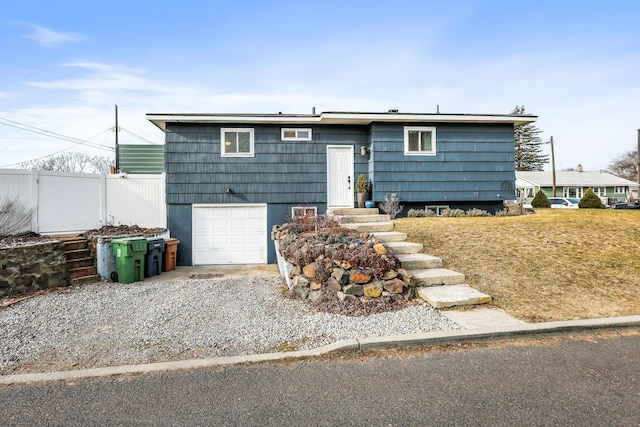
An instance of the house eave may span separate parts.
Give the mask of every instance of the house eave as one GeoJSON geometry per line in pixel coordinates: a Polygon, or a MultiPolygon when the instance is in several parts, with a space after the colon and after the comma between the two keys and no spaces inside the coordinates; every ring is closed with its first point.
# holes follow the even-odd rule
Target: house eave
{"type": "Polygon", "coordinates": [[[322,124],[368,125],[375,122],[386,123],[474,123],[497,124],[513,124],[514,126],[531,123],[537,121],[537,116],[527,115],[460,114],[408,113],[365,113],[343,112],[324,112],[318,115],[294,114],[213,114],[191,113],[185,114],[171,113],[147,114],[146,118],[159,128],[165,132],[167,123],[228,124],[249,124],[309,125],[322,124]]]}

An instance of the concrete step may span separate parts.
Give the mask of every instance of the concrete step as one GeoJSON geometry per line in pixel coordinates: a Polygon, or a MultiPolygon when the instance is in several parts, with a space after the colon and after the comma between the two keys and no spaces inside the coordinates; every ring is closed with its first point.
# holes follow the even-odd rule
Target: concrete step
{"type": "Polygon", "coordinates": [[[411,270],[410,273],[412,273],[418,281],[420,286],[458,285],[465,283],[465,275],[448,269],[440,268],[432,268],[430,269],[425,269],[411,270]]]}
{"type": "Polygon", "coordinates": [[[391,231],[394,227],[393,223],[389,222],[372,222],[370,223],[349,223],[341,224],[342,227],[356,230],[362,232],[382,232],[391,231]]]}
{"type": "Polygon", "coordinates": [[[414,270],[434,268],[438,268],[442,266],[442,259],[437,257],[424,254],[404,254],[396,255],[402,264],[402,267],[407,270],[414,270]]]}
{"type": "Polygon", "coordinates": [[[418,243],[408,242],[403,241],[401,242],[385,242],[386,245],[395,255],[404,254],[420,253],[423,249],[423,245],[418,243]]]}
{"type": "Polygon", "coordinates": [[[379,214],[379,208],[335,208],[333,209],[328,209],[326,213],[333,215],[375,215],[379,214]]]}
{"type": "Polygon", "coordinates": [[[347,223],[356,223],[379,222],[388,222],[391,220],[389,215],[385,214],[365,215],[360,214],[358,215],[334,215],[333,218],[342,224],[347,223]]]}
{"type": "Polygon", "coordinates": [[[396,242],[400,242],[405,241],[407,237],[406,233],[391,231],[385,232],[376,232],[370,233],[377,237],[382,241],[386,243],[396,242]]]}
{"type": "Polygon", "coordinates": [[[429,287],[421,287],[417,289],[418,296],[435,308],[442,308],[458,306],[464,306],[484,304],[491,302],[491,296],[483,293],[465,284],[458,285],[429,287]]]}

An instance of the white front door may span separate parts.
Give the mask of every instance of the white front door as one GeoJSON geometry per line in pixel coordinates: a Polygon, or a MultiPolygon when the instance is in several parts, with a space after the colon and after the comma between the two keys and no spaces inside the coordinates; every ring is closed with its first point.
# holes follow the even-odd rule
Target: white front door
{"type": "Polygon", "coordinates": [[[354,151],[353,146],[327,146],[327,208],[347,207],[349,208],[353,207],[354,195],[354,151]]]}

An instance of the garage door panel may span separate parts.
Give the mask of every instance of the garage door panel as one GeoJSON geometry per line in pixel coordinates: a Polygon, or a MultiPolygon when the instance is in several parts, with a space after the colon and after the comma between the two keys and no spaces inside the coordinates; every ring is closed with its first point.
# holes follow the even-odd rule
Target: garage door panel
{"type": "Polygon", "coordinates": [[[198,265],[213,264],[232,264],[265,263],[267,258],[267,238],[266,205],[243,206],[233,205],[216,205],[214,206],[194,206],[194,222],[193,226],[194,246],[194,264],[198,265]]]}

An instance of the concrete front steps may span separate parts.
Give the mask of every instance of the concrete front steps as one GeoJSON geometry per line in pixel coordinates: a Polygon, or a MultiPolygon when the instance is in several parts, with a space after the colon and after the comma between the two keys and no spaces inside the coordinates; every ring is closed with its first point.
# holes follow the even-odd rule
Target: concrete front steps
{"type": "Polygon", "coordinates": [[[476,290],[465,284],[465,274],[442,268],[443,262],[441,258],[421,253],[424,249],[421,244],[406,241],[407,237],[405,233],[393,231],[393,224],[388,215],[380,215],[377,208],[359,209],[334,209],[329,213],[340,222],[342,227],[372,234],[382,240],[401,262],[403,267],[414,275],[420,285],[417,292],[420,297],[434,307],[439,308],[485,304],[491,302],[491,297],[476,290]]]}

